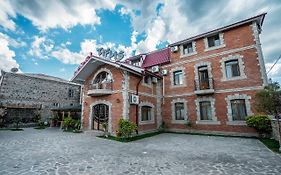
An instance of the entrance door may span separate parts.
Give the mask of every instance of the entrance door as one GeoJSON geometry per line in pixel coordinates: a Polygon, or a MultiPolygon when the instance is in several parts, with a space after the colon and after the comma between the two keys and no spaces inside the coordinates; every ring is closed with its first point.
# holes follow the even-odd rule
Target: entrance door
{"type": "Polygon", "coordinates": [[[92,109],[93,113],[93,129],[96,130],[101,130],[103,129],[102,126],[103,123],[108,123],[109,107],[107,105],[103,104],[98,104],[92,107],[94,108],[92,109]]]}

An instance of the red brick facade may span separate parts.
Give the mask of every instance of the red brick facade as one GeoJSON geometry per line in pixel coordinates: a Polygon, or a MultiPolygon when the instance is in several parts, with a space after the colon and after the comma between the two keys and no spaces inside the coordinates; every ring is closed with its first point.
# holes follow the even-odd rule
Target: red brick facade
{"type": "Polygon", "coordinates": [[[188,56],[181,55],[184,42],[170,45],[169,48],[178,47],[179,51],[171,51],[170,56],[170,63],[159,65],[160,70],[167,70],[168,73],[156,82],[151,82],[151,85],[144,84],[143,77],[126,70],[106,64],[98,67],[85,80],[83,92],[83,115],[82,117],[84,129],[93,129],[91,122],[92,118],[92,106],[99,103],[106,103],[109,107],[109,121],[110,131],[113,135],[117,129],[117,124],[120,118],[128,119],[133,122],[138,124],[138,128],[140,132],[146,132],[159,129],[160,126],[164,124],[167,130],[188,132],[195,131],[233,133],[238,133],[255,134],[254,130],[246,126],[244,121],[234,121],[231,114],[232,108],[230,104],[230,100],[240,99],[245,100],[245,108],[247,115],[255,114],[254,103],[254,99],[255,93],[266,85],[267,81],[264,75],[264,65],[259,40],[257,25],[257,21],[250,21],[250,22],[222,30],[217,32],[220,36],[220,47],[209,50],[205,48],[208,35],[200,37],[186,43],[193,42],[195,45],[193,53],[188,56]],[[88,96],[89,86],[97,74],[102,69],[107,70],[112,76],[112,91],[110,95],[92,96],[88,96]],[[208,92],[202,91],[196,91],[196,84],[199,80],[199,76],[198,71],[201,66],[207,66],[209,82],[213,85],[208,92]],[[226,62],[235,58],[239,63],[239,76],[232,79],[226,78],[225,66],[226,62]],[[200,117],[201,113],[201,108],[199,104],[203,101],[209,101],[211,105],[212,119],[209,121],[202,121],[200,117]],[[184,113],[185,117],[184,121],[176,122],[172,115],[175,115],[174,106],[176,102],[180,102],[184,104],[184,113]],[[152,122],[141,122],[142,113],[141,110],[143,105],[151,107],[152,122]],[[178,86],[173,85],[174,81],[173,72],[180,69],[183,73],[182,85],[178,86]],[[139,105],[130,104],[130,98],[131,94],[137,94],[137,90],[139,97],[139,105]],[[191,127],[186,124],[191,122],[191,127]],[[136,121],[138,115],[139,121],[136,121]]]}

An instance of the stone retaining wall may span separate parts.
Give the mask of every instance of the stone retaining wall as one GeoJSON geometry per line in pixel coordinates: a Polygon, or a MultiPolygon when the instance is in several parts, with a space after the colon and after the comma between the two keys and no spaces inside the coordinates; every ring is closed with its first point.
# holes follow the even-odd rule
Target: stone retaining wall
{"type": "MultiPolygon", "coordinates": [[[[272,137],[276,140],[278,141],[278,132],[276,124],[276,119],[272,119],[271,121],[272,129],[272,137]]],[[[279,119],[279,123],[281,127],[281,122],[279,119]]]]}

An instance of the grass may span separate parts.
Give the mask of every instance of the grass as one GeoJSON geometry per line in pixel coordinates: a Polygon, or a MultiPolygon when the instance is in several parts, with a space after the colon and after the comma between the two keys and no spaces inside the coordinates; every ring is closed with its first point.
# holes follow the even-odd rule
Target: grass
{"type": "Polygon", "coordinates": [[[267,147],[274,152],[281,154],[279,151],[279,145],[278,141],[274,140],[275,139],[260,138],[259,140],[267,147]]]}
{"type": "Polygon", "coordinates": [[[19,128],[13,128],[9,130],[13,131],[23,131],[23,129],[19,128]]]}
{"type": "Polygon", "coordinates": [[[125,143],[134,141],[150,137],[161,134],[163,132],[152,132],[154,133],[150,133],[139,135],[132,137],[128,138],[124,138],[112,136],[104,137],[106,136],[97,136],[97,137],[106,139],[113,140],[121,142],[125,142],[125,143]]]}
{"type": "Polygon", "coordinates": [[[39,127],[35,127],[34,129],[41,130],[47,128],[44,126],[37,126],[39,127]]]}

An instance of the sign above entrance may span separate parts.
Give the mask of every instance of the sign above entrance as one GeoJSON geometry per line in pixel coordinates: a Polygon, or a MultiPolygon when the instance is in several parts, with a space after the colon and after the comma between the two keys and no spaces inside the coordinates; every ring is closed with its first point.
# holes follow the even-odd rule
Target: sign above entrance
{"type": "Polygon", "coordinates": [[[99,56],[109,60],[118,61],[122,60],[124,57],[124,51],[118,51],[120,52],[114,51],[112,51],[112,50],[108,48],[106,49],[102,48],[98,48],[97,51],[99,56]]]}

